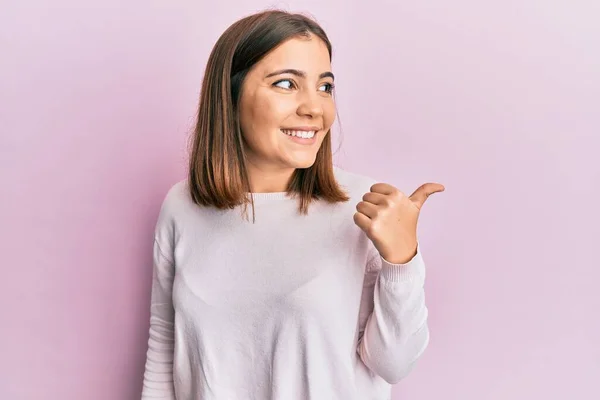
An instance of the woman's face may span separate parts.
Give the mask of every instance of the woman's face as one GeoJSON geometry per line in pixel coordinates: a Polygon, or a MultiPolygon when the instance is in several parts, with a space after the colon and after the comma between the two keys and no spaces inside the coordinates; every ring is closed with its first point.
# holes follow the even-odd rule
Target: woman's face
{"type": "Polygon", "coordinates": [[[240,122],[250,169],[264,172],[288,170],[292,171],[297,168],[307,168],[313,165],[318,150],[335,118],[335,105],[332,95],[333,79],[328,51],[322,40],[315,36],[309,38],[294,38],[287,40],[269,53],[249,71],[242,86],[240,102],[240,122]]]}

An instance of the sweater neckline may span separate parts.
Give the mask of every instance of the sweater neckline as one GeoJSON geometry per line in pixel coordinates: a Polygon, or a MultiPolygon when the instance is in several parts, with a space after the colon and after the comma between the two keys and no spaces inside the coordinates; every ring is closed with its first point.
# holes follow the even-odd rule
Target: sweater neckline
{"type": "Polygon", "coordinates": [[[246,192],[247,195],[251,195],[254,200],[271,200],[284,199],[288,198],[287,196],[287,192],[246,192]]]}

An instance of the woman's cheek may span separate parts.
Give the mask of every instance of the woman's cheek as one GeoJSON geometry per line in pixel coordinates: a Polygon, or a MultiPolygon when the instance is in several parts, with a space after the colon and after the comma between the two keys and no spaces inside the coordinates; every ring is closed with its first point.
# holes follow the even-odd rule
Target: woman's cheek
{"type": "Polygon", "coordinates": [[[324,124],[328,127],[330,127],[333,123],[335,119],[336,114],[335,116],[336,108],[335,104],[333,101],[329,101],[324,107],[324,124]]]}

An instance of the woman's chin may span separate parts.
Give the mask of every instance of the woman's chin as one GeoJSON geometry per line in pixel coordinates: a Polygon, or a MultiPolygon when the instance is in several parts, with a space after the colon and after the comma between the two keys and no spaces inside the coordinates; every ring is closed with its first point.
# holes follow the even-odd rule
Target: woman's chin
{"type": "Polygon", "coordinates": [[[303,158],[298,157],[289,159],[289,160],[288,164],[292,167],[296,169],[304,169],[309,168],[313,166],[316,160],[316,155],[312,157],[301,157],[303,158]]]}

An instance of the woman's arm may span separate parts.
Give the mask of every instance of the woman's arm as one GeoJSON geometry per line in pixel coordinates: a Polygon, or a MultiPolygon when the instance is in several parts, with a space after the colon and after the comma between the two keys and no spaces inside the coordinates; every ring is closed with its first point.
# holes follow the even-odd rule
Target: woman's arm
{"type": "Polygon", "coordinates": [[[155,238],[153,252],[153,274],[151,298],[151,311],[149,337],[142,392],[142,400],[153,399],[176,400],[173,383],[174,324],[174,311],[172,301],[172,289],[174,274],[174,263],[163,251],[155,238]]]}
{"type": "Polygon", "coordinates": [[[372,247],[366,270],[360,309],[360,333],[357,350],[363,363],[372,371],[391,384],[397,383],[409,373],[429,343],[429,332],[427,322],[428,311],[425,304],[424,288],[425,266],[418,244],[417,253],[407,264],[390,264],[372,247]]]}

